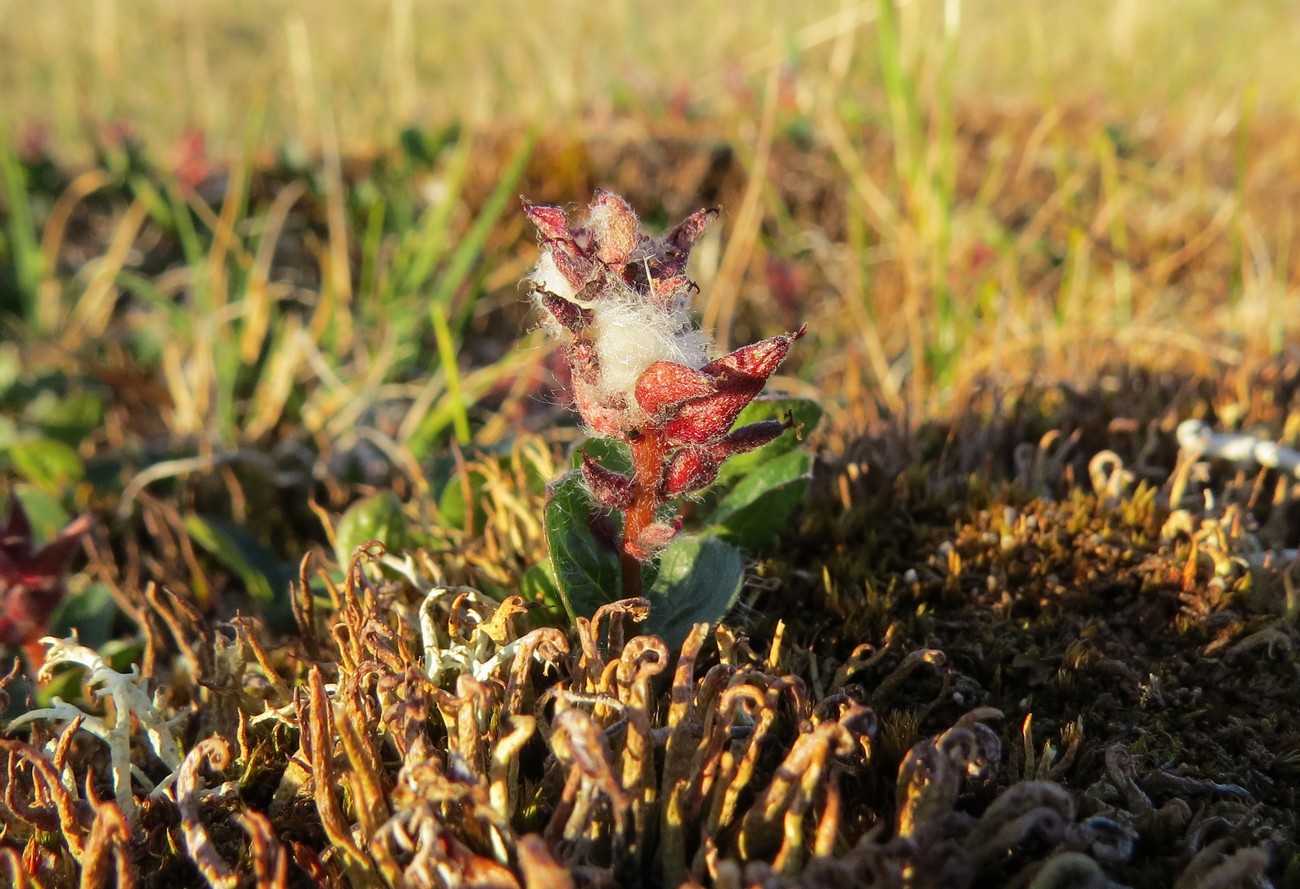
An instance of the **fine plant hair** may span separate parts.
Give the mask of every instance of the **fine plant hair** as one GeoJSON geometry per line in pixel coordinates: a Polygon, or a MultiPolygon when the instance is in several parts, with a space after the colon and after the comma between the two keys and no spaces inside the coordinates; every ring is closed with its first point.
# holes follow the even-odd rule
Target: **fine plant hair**
{"type": "Polygon", "coordinates": [[[732,428],[743,409],[755,399],[804,331],[773,337],[710,360],[708,336],[693,326],[688,313],[689,297],[696,289],[685,273],[692,246],[717,214],[715,208],[698,211],[658,239],[645,236],[628,201],[609,192],[597,191],[581,224],[573,225],[564,209],[526,204],[525,211],[540,233],[541,256],[529,280],[534,301],[547,319],[547,330],[563,343],[572,374],[574,404],[591,434],[623,443],[631,454],[631,473],[625,473],[584,454],[582,471],[596,504],[622,516],[619,545],[623,595],[636,596],[642,591],[642,566],[672,542],[681,524],[673,503],[712,484],[726,459],[769,444],[792,424],[771,418],[732,428]]]}

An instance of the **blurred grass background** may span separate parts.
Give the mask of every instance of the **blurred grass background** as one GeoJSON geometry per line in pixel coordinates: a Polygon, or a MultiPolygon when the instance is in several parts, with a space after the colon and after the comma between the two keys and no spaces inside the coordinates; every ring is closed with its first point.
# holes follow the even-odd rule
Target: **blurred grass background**
{"type": "MultiPolygon", "coordinates": [[[[585,117],[655,115],[673,100],[688,100],[696,114],[747,117],[746,95],[761,85],[765,70],[776,65],[798,85],[793,100],[804,112],[821,103],[849,115],[868,112],[884,103],[877,2],[609,2],[600,8],[572,0],[541,0],[524,5],[453,0],[375,0],[366,3],[229,0],[71,0],[42,4],[0,1],[0,117],[13,132],[34,123],[46,124],[59,150],[77,156],[89,122],[124,121],[151,145],[169,145],[190,127],[203,130],[218,149],[237,150],[254,110],[267,116],[261,138],[270,146],[316,138],[322,109],[330,111],[345,153],[387,148],[408,125],[431,129],[453,122],[492,120],[562,129],[585,117]]],[[[1293,54],[1300,43],[1300,14],[1288,0],[1235,4],[1205,0],[1027,0],[911,0],[897,5],[902,59],[930,90],[948,80],[958,101],[1026,100],[1045,105],[1100,98],[1132,116],[1147,110],[1209,120],[1235,112],[1248,95],[1263,107],[1289,111],[1300,99],[1293,54]]]]}

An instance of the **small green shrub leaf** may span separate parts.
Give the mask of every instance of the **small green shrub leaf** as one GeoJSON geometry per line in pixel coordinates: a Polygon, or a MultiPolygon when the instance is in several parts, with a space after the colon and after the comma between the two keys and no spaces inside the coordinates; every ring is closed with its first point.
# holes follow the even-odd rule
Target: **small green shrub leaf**
{"type": "Polygon", "coordinates": [[[272,552],[245,530],[220,519],[190,515],[185,520],[186,531],[195,542],[241,579],[250,595],[261,604],[268,605],[276,600],[279,590],[283,599],[290,576],[287,566],[281,564],[272,552]]]}
{"type": "Polygon", "coordinates": [[[720,499],[706,521],[715,527],[722,538],[741,546],[750,547],[763,544],[783,528],[792,511],[802,500],[807,488],[812,458],[805,450],[788,452],[759,464],[720,499]]]}
{"type": "Polygon", "coordinates": [[[74,447],[102,425],[106,409],[104,400],[97,394],[87,391],[78,391],[60,394],[48,391],[39,395],[30,402],[24,412],[24,419],[31,424],[39,426],[51,437],[74,447]]]}
{"type": "Polygon", "coordinates": [[[97,582],[89,585],[75,595],[71,595],[60,604],[51,617],[50,634],[64,639],[75,629],[82,644],[93,649],[98,649],[112,639],[113,625],[118,609],[107,584],[97,582]]]}
{"type": "Polygon", "coordinates": [[[68,445],[53,438],[40,437],[22,439],[11,444],[7,452],[17,473],[37,487],[53,493],[57,493],[81,480],[85,474],[85,466],[77,451],[68,445]]]}
{"type": "Polygon", "coordinates": [[[594,504],[579,472],[570,472],[552,486],[544,514],[544,525],[553,575],[565,608],[571,620],[579,616],[590,617],[600,606],[619,599],[621,592],[620,560],[616,551],[603,545],[596,537],[591,528],[595,514],[594,504]]]}
{"type": "Polygon", "coordinates": [[[533,626],[548,625],[564,626],[565,622],[566,609],[550,557],[528,569],[520,579],[519,592],[527,601],[541,606],[541,613],[534,612],[532,618],[533,626]]]}
{"type": "Polygon", "coordinates": [[[348,508],[335,527],[335,556],[340,566],[346,567],[356,548],[369,541],[376,540],[383,542],[388,551],[399,551],[408,545],[407,525],[400,499],[392,491],[384,491],[358,501],[348,508]]]}
{"type": "Polygon", "coordinates": [[[743,582],[743,563],[739,550],[721,540],[709,537],[683,537],[673,542],[661,554],[656,579],[645,594],[651,603],[651,613],[643,631],[662,637],[671,650],[677,650],[695,623],[718,623],[735,604],[743,582]]]}
{"type": "Polygon", "coordinates": [[[527,600],[538,602],[547,602],[551,601],[560,604],[559,589],[550,560],[546,559],[528,569],[520,579],[520,593],[527,600]]]}
{"type": "MultiPolygon", "coordinates": [[[[71,517],[58,498],[44,490],[28,485],[18,485],[14,493],[20,501],[34,532],[35,540],[40,543],[47,543],[55,539],[60,531],[71,521],[71,517]]],[[[7,519],[9,514],[7,503],[0,503],[0,520],[7,519]]]]}

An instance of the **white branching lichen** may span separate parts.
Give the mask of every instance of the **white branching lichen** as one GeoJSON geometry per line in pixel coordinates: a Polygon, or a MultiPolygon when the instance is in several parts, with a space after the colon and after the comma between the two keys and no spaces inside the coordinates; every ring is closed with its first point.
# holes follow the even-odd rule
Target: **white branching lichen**
{"type": "Polygon", "coordinates": [[[178,724],[185,716],[168,720],[150,698],[134,665],[129,674],[116,671],[95,651],[80,644],[75,633],[66,639],[45,636],[41,641],[47,648],[46,661],[38,676],[46,680],[57,667],[68,663],[87,669],[86,684],[98,698],[110,700],[111,704],[105,716],[96,716],[55,696],[50,707],[30,711],[9,722],[8,730],[39,720],[50,720],[63,726],[81,718],[81,729],[105,742],[109,747],[115,802],[128,819],[134,818],[136,807],[132,786],[133,778],[153,794],[164,792],[173,782],[182,762],[181,747],[176,734],[178,724]],[[167,777],[156,785],[131,761],[132,717],[138,721],[155,756],[172,771],[167,777]]]}
{"type": "Polygon", "coordinates": [[[1277,469],[1283,472],[1300,477],[1300,452],[1270,440],[1248,434],[1215,433],[1202,420],[1192,419],[1180,423],[1176,431],[1176,437],[1182,451],[1204,457],[1277,469]]]}
{"type": "Polygon", "coordinates": [[[534,630],[510,642],[506,623],[514,615],[523,612],[522,599],[514,596],[499,604],[491,602],[475,589],[461,586],[435,586],[426,593],[418,611],[426,676],[435,683],[448,674],[457,677],[467,675],[479,682],[487,682],[500,674],[521,650],[545,665],[548,661],[538,643],[551,633],[545,628],[534,630]],[[440,624],[437,612],[444,608],[448,609],[440,624]]]}

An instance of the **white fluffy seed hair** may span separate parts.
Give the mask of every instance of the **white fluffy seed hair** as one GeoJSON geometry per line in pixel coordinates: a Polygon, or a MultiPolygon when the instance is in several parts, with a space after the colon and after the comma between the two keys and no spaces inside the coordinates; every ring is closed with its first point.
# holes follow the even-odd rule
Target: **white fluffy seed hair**
{"type": "Polygon", "coordinates": [[[585,226],[592,234],[593,239],[599,244],[607,238],[615,213],[614,202],[598,202],[589,207],[585,226]]]}
{"type": "Polygon", "coordinates": [[[630,295],[627,299],[603,300],[594,307],[592,330],[600,369],[599,392],[606,397],[625,396],[632,404],[636,382],[646,368],[657,361],[668,361],[699,369],[708,362],[709,338],[691,324],[684,300],[676,300],[672,308],[666,311],[645,302],[638,296],[630,295]]]}
{"type": "Polygon", "coordinates": [[[559,270],[554,260],[552,251],[548,249],[542,252],[535,268],[526,280],[531,284],[533,296],[540,301],[540,294],[544,292],[569,301],[574,301],[576,293],[573,287],[559,270]]]}

